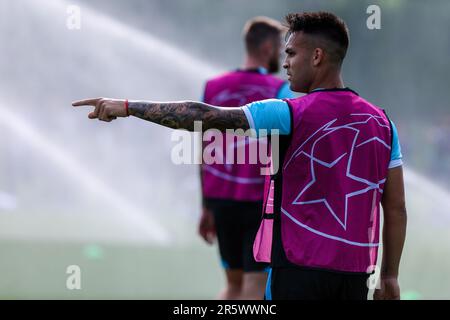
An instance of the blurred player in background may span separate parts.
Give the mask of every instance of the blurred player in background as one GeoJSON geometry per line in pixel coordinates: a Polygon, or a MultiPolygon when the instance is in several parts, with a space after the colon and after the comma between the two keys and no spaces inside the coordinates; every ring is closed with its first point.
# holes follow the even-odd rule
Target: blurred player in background
{"type": "MultiPolygon", "coordinates": [[[[267,264],[255,262],[252,251],[253,243],[261,219],[264,179],[260,172],[262,163],[250,164],[247,157],[245,164],[225,164],[202,164],[201,169],[202,201],[203,207],[199,225],[199,233],[209,244],[217,234],[220,256],[226,275],[226,286],[219,295],[219,299],[262,299],[267,276],[267,264]]],[[[237,107],[251,102],[273,98],[291,98],[294,94],[290,91],[288,83],[272,75],[279,71],[282,40],[285,31],[281,23],[267,17],[256,17],[246,23],[243,30],[246,52],[245,60],[242,68],[220,75],[206,82],[203,98],[204,103],[225,107],[237,107]]],[[[250,149],[249,144],[256,143],[255,138],[239,137],[226,140],[224,135],[222,150],[222,159],[227,159],[227,154],[234,152],[235,158],[238,153],[238,148],[245,148],[244,153],[249,156],[250,149]]]]}

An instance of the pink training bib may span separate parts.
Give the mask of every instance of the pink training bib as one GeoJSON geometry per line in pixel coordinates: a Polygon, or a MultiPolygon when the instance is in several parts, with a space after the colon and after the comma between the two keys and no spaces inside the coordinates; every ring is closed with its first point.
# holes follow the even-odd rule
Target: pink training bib
{"type": "MultiPolygon", "coordinates": [[[[263,200],[264,176],[259,172],[263,166],[259,161],[259,157],[256,157],[257,162],[252,164],[249,154],[252,148],[259,151],[257,146],[249,144],[257,144],[257,140],[244,137],[228,136],[224,134],[221,154],[215,154],[214,158],[223,160],[222,163],[207,164],[203,163],[202,170],[203,197],[208,198],[213,198],[243,201],[259,201],[263,200]],[[237,156],[240,152],[245,155],[244,164],[237,164],[237,156]],[[232,164],[226,164],[226,158],[232,151],[234,155],[234,160],[232,164]]],[[[204,101],[209,104],[226,107],[238,107],[254,101],[275,98],[284,81],[273,76],[253,71],[235,71],[221,76],[208,82],[205,89],[204,101]]],[[[264,144],[260,143],[259,147],[265,148],[264,144]]],[[[209,144],[205,142],[204,146],[209,144]]]]}

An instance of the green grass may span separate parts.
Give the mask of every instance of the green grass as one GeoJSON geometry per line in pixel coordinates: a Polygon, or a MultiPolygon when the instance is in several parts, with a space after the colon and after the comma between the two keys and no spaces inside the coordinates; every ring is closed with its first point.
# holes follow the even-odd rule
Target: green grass
{"type": "Polygon", "coordinates": [[[223,276],[219,264],[216,249],[199,243],[183,247],[179,246],[166,248],[145,246],[117,246],[96,244],[95,246],[87,244],[7,241],[0,241],[2,256],[0,263],[0,298],[5,299],[214,299],[222,284],[223,276]],[[78,265],[81,269],[81,290],[67,290],[66,285],[67,276],[66,271],[69,265],[78,265]]]}
{"type": "MultiPolygon", "coordinates": [[[[161,216],[160,221],[174,238],[175,244],[165,247],[147,244],[138,237],[134,244],[123,239],[133,239],[132,234],[138,234],[138,227],[95,214],[81,216],[49,214],[5,214],[0,217],[0,252],[0,299],[213,299],[225,282],[216,246],[210,247],[203,243],[195,233],[196,226],[193,221],[178,219],[175,224],[171,215],[161,216]],[[67,290],[66,285],[66,268],[71,265],[81,266],[81,290],[67,290]],[[57,239],[91,239],[98,235],[103,235],[99,239],[116,239],[116,245],[104,240],[100,242],[62,241],[57,239]],[[36,239],[55,239],[45,241],[36,239]]],[[[442,204],[432,202],[421,192],[415,192],[408,199],[408,231],[400,269],[400,283],[404,299],[450,299],[450,278],[447,274],[450,269],[450,224],[449,209],[442,204]]]]}

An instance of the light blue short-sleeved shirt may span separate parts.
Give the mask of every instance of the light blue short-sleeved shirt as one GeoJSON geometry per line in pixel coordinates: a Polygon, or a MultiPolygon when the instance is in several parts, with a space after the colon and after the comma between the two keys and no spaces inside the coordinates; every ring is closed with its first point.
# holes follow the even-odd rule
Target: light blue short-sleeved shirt
{"type": "MultiPolygon", "coordinates": [[[[285,101],[278,99],[266,99],[268,100],[257,101],[243,106],[243,110],[248,120],[251,129],[254,129],[258,133],[260,129],[264,129],[268,132],[275,129],[279,130],[279,135],[288,135],[291,131],[291,126],[289,106],[285,101]]],[[[400,144],[396,127],[392,121],[390,121],[392,126],[393,142],[391,152],[391,158],[389,168],[394,168],[403,164],[400,144]]]]}

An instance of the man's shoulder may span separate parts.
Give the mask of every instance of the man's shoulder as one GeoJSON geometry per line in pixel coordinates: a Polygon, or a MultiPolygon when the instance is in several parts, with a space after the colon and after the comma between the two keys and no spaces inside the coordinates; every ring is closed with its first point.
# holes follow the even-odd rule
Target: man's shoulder
{"type": "Polygon", "coordinates": [[[221,81],[228,78],[233,76],[235,73],[235,71],[226,71],[221,73],[206,80],[206,83],[212,83],[216,82],[221,81]]]}
{"type": "Polygon", "coordinates": [[[307,102],[312,97],[308,96],[310,95],[305,94],[298,96],[296,96],[296,97],[281,99],[291,105],[294,103],[295,104],[307,102]]]}
{"type": "Polygon", "coordinates": [[[385,108],[386,107],[381,106],[378,104],[370,101],[360,96],[358,96],[358,99],[364,103],[369,109],[369,111],[371,111],[378,114],[379,116],[386,117],[388,120],[389,118],[387,112],[385,108]]]}
{"type": "Polygon", "coordinates": [[[239,69],[235,69],[237,70],[234,70],[223,72],[219,74],[208,79],[207,78],[207,82],[213,82],[225,80],[225,79],[241,75],[250,75],[255,76],[262,79],[269,79],[275,82],[277,82],[281,84],[283,83],[287,83],[287,81],[278,76],[271,74],[254,71],[247,72],[239,69]]]}
{"type": "Polygon", "coordinates": [[[287,83],[287,81],[276,75],[270,74],[263,74],[263,76],[264,76],[278,82],[283,83],[287,83]]]}

